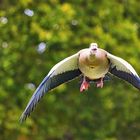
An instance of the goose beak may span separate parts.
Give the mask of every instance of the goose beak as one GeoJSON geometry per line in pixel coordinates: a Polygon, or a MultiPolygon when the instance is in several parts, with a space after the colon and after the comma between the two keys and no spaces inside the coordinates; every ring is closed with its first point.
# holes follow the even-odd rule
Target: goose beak
{"type": "Polygon", "coordinates": [[[90,50],[90,54],[95,55],[97,52],[97,48],[95,47],[91,47],[90,50]]]}
{"type": "Polygon", "coordinates": [[[96,53],[98,49],[98,45],[95,43],[91,43],[89,49],[90,47],[90,52],[91,54],[95,54],[96,53]]]}

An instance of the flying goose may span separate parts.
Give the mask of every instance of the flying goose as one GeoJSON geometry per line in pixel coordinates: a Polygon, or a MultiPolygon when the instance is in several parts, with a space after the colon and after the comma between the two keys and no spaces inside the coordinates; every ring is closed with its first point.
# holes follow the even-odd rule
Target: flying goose
{"type": "Polygon", "coordinates": [[[30,100],[20,118],[20,121],[23,122],[29,116],[31,112],[39,101],[44,95],[44,94],[62,84],[82,75],[82,83],[80,88],[80,92],[83,92],[84,90],[88,90],[91,81],[95,81],[96,82],[96,86],[102,88],[104,84],[104,78],[105,80],[107,74],[109,73],[114,75],[126,81],[135,87],[140,90],[140,78],[132,66],[122,58],[115,56],[104,50],[99,48],[98,47],[97,43],[91,43],[89,47],[90,48],[83,49],[71,56],[66,58],[55,65],[50,71],[40,84],[32,96],[30,100]]]}

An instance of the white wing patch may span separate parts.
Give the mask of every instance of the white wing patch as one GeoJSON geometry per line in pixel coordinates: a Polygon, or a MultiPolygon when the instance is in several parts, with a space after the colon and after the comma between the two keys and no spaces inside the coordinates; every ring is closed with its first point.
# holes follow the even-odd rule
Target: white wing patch
{"type": "Polygon", "coordinates": [[[69,71],[73,70],[78,69],[78,61],[79,53],[77,53],[71,56],[66,58],[58,63],[52,68],[48,74],[48,76],[53,73],[53,75],[51,76],[57,75],[63,73],[67,71],[69,71]]]}
{"type": "Polygon", "coordinates": [[[116,66],[116,68],[117,70],[126,72],[134,75],[138,77],[139,77],[135,70],[134,69],[128,62],[121,58],[113,55],[109,53],[107,53],[107,57],[108,57],[112,65],[111,66],[112,68],[116,66]]]}

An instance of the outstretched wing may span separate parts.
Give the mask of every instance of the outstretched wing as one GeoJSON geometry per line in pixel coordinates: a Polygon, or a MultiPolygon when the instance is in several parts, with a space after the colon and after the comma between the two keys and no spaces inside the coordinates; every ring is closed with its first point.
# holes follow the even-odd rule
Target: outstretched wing
{"type": "Polygon", "coordinates": [[[140,89],[140,78],[132,66],[127,62],[123,59],[119,57],[117,57],[109,53],[107,53],[107,56],[110,61],[110,67],[109,72],[114,75],[128,82],[138,89],[140,89]]]}
{"type": "Polygon", "coordinates": [[[78,58],[79,54],[78,53],[76,54],[71,56],[63,60],[58,63],[52,68],[48,74],[41,83],[32,96],[30,100],[20,118],[20,121],[23,122],[29,116],[31,112],[35,107],[36,105],[44,94],[48,92],[50,90],[55,88],[56,87],[77,77],[81,74],[81,72],[78,68],[78,58]]]}

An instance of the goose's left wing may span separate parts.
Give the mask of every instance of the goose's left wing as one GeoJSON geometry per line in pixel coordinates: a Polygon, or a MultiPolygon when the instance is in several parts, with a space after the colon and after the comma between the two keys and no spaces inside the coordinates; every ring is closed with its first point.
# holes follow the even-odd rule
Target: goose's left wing
{"type": "Polygon", "coordinates": [[[78,59],[79,55],[78,53],[66,58],[58,63],[52,68],[48,74],[41,83],[32,96],[30,100],[20,118],[20,120],[21,122],[25,120],[30,114],[33,109],[34,109],[36,105],[44,94],[48,92],[50,90],[55,88],[56,87],[77,77],[81,74],[81,72],[78,67],[78,59]]]}
{"type": "Polygon", "coordinates": [[[109,59],[110,63],[110,67],[109,72],[114,75],[128,82],[138,89],[140,90],[140,78],[137,73],[134,69],[128,62],[121,58],[113,55],[109,53],[107,53],[107,58],[109,59]]]}

